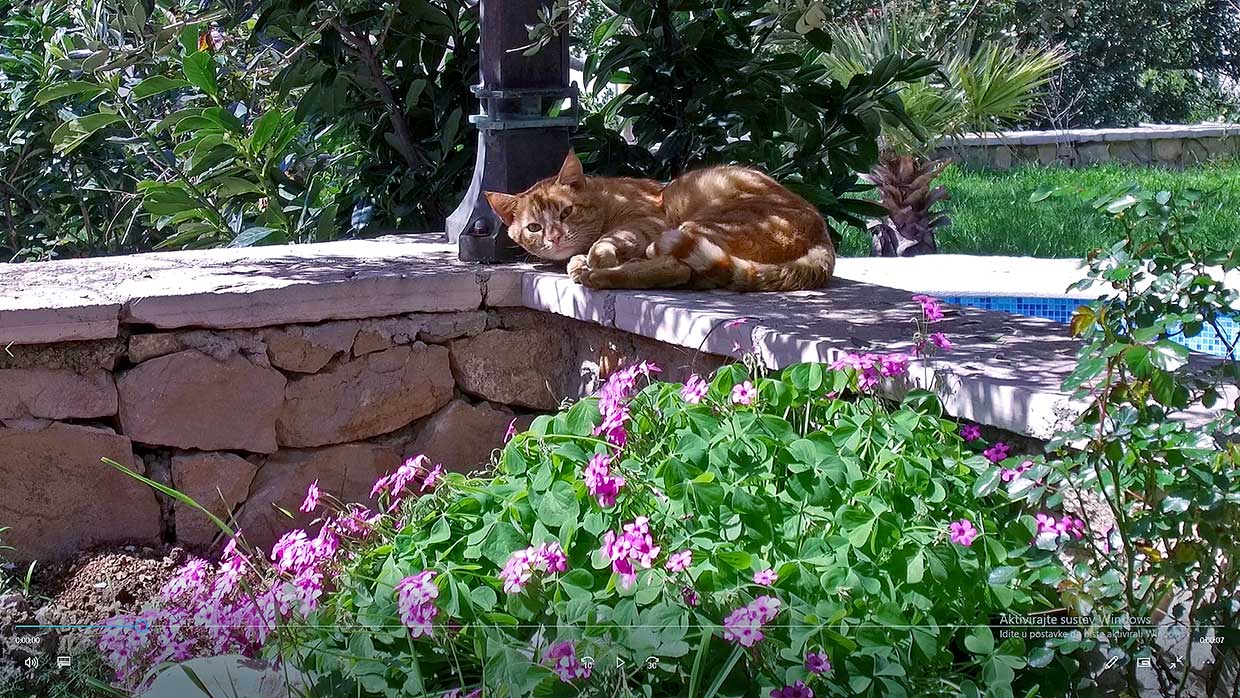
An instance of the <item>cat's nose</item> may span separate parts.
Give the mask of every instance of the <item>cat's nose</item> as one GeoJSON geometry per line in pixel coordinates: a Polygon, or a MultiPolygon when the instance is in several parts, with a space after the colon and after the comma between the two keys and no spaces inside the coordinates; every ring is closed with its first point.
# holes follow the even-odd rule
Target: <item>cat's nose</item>
{"type": "Polygon", "coordinates": [[[546,233],[546,238],[549,242],[554,243],[558,243],[562,236],[562,232],[557,228],[549,228],[546,233]]]}

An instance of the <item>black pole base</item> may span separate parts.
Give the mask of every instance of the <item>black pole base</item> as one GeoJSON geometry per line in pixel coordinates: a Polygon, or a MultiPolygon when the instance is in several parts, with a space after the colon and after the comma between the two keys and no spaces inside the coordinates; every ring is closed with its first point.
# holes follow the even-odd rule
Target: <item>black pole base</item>
{"type": "Polygon", "coordinates": [[[526,255],[510,238],[505,227],[492,210],[483,192],[520,193],[547,177],[557,173],[569,149],[569,129],[565,127],[551,128],[528,128],[506,131],[483,130],[479,133],[478,153],[473,177],[464,198],[458,207],[447,219],[447,232],[451,241],[458,242],[460,260],[493,263],[517,260],[526,255]]]}
{"type": "Polygon", "coordinates": [[[563,33],[531,56],[519,48],[529,43],[528,26],[539,22],[540,9],[549,13],[553,0],[480,0],[480,86],[475,89],[482,102],[482,113],[471,119],[479,129],[477,157],[472,180],[462,202],[446,221],[449,239],[458,243],[461,260],[488,263],[513,261],[526,255],[511,239],[484,197],[484,191],[518,194],[541,180],[557,173],[568,151],[570,129],[576,121],[576,93],[569,87],[568,38],[563,33]],[[571,117],[547,112],[552,104],[571,98],[571,117]]]}

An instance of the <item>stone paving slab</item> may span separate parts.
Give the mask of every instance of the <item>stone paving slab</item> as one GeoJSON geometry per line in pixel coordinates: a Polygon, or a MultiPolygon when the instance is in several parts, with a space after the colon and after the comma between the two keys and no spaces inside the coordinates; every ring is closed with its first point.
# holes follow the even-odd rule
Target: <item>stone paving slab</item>
{"type": "MultiPolygon", "coordinates": [[[[23,344],[116,337],[119,324],[145,324],[162,328],[199,327],[223,329],[382,316],[413,312],[446,312],[479,308],[482,303],[481,267],[458,261],[455,245],[438,241],[442,236],[410,235],[305,245],[141,254],[118,257],[6,265],[0,281],[0,344],[23,344]]],[[[510,278],[505,286],[511,299],[516,285],[510,278]]]]}
{"type": "MultiPolygon", "coordinates": [[[[785,294],[740,294],[727,292],[655,291],[621,291],[593,292],[575,285],[566,278],[547,275],[527,280],[527,306],[598,323],[687,348],[736,357],[755,351],[769,367],[779,368],[805,361],[829,362],[850,351],[911,352],[914,324],[921,311],[909,292],[841,278],[826,290],[785,294]]],[[[935,388],[944,398],[947,409],[955,416],[1046,439],[1077,411],[1058,386],[1074,365],[1076,345],[1063,325],[1052,321],[947,305],[947,316],[933,328],[946,333],[957,346],[951,352],[915,365],[907,384],[888,386],[896,394],[915,387],[935,388]]]]}

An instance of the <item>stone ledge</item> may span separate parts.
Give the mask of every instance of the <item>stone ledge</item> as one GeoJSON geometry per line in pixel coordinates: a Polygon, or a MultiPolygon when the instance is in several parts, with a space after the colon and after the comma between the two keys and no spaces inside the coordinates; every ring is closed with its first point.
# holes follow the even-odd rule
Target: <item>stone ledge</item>
{"type": "MultiPolygon", "coordinates": [[[[413,235],[311,245],[144,255],[14,266],[0,283],[0,345],[115,336],[122,325],[222,329],[263,327],[430,312],[454,312],[482,308],[523,307],[620,330],[703,354],[738,357],[753,352],[774,369],[803,361],[831,361],[847,351],[908,351],[917,310],[912,293],[1093,298],[1098,291],[1066,293],[1067,286],[1082,276],[1078,261],[949,255],[908,259],[840,259],[837,279],[826,291],[745,295],[720,291],[592,291],[572,283],[562,272],[527,264],[482,267],[457,261],[454,247],[435,236],[413,235]]],[[[958,348],[916,369],[910,385],[930,387],[933,378],[953,415],[1045,439],[1074,409],[1058,386],[1074,365],[1075,345],[1064,326],[1051,321],[954,306],[936,329],[947,333],[958,348]]]]}
{"type": "Polygon", "coordinates": [[[944,140],[940,147],[963,147],[1013,145],[1037,145],[1041,144],[1130,141],[1158,139],[1179,139],[1218,138],[1240,136],[1240,124],[1220,124],[1166,125],[1148,125],[1126,128],[1050,130],[1044,131],[1014,131],[978,134],[970,134],[944,140]]]}
{"type": "MultiPolygon", "coordinates": [[[[840,277],[828,291],[745,295],[724,292],[588,291],[561,276],[531,274],[526,277],[526,302],[529,307],[593,322],[690,349],[735,357],[754,351],[768,367],[779,368],[805,361],[830,362],[850,351],[911,351],[911,331],[921,311],[908,292],[840,277]]],[[[915,387],[936,389],[944,398],[946,407],[954,416],[1045,439],[1077,411],[1058,386],[1075,364],[1076,343],[1063,325],[1051,321],[948,305],[946,318],[934,327],[948,335],[957,346],[952,352],[914,366],[907,384],[892,387],[896,393],[915,387]]]]}
{"type": "MultiPolygon", "coordinates": [[[[439,241],[442,235],[411,235],[304,245],[143,254],[120,257],[8,265],[0,286],[0,345],[41,343],[116,337],[120,325],[133,324],[169,328],[195,327],[217,329],[249,328],[337,319],[369,318],[416,312],[445,312],[475,309],[482,305],[484,285],[479,266],[458,262],[454,245],[439,241]]],[[[521,266],[486,271],[487,302],[494,305],[520,304],[517,282],[511,275],[520,273],[521,266]]]]}

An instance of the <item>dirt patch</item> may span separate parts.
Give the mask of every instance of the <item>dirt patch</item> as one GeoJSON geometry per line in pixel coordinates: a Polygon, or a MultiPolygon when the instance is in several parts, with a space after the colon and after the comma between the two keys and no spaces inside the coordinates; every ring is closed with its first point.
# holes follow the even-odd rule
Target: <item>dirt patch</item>
{"type": "Polygon", "coordinates": [[[60,653],[77,654],[90,651],[98,637],[98,629],[66,627],[96,625],[116,615],[139,611],[191,556],[182,548],[170,547],[115,546],[84,551],[65,561],[36,565],[27,593],[19,585],[25,578],[24,570],[5,569],[2,580],[9,586],[0,588],[0,664],[19,664],[31,656],[47,662],[60,653]],[[21,626],[60,626],[30,628],[21,626]]]}

